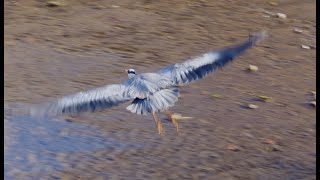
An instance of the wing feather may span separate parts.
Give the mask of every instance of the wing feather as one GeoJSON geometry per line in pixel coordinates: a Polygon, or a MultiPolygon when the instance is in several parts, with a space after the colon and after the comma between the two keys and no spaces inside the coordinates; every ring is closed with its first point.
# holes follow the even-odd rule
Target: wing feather
{"type": "Polygon", "coordinates": [[[160,71],[159,70],[159,74],[165,75],[171,77],[174,81],[176,85],[186,84],[202,78],[206,76],[217,69],[222,67],[231,62],[237,57],[242,54],[247,50],[262,40],[266,37],[266,32],[262,32],[255,34],[257,35],[252,36],[246,41],[239,45],[229,48],[224,49],[220,51],[214,52],[210,52],[198,57],[185,61],[186,62],[176,64],[168,67],[160,71]]]}
{"type": "Polygon", "coordinates": [[[120,84],[112,84],[114,85],[109,85],[91,90],[84,92],[80,92],[76,94],[63,97],[55,101],[43,104],[39,106],[33,107],[31,109],[31,115],[40,117],[44,116],[55,116],[65,114],[71,115],[75,115],[81,112],[91,112],[102,109],[109,108],[113,107],[130,100],[134,99],[124,92],[127,90],[127,86],[120,84]]]}

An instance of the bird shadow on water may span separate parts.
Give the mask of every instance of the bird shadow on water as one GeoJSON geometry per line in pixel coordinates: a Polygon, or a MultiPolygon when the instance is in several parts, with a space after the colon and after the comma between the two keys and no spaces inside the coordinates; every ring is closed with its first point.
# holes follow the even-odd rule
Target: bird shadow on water
{"type": "Polygon", "coordinates": [[[89,154],[100,149],[117,149],[120,151],[133,146],[127,143],[120,142],[114,139],[106,137],[106,135],[98,129],[87,125],[57,119],[47,118],[36,118],[26,115],[9,115],[5,113],[4,124],[4,175],[5,179],[15,179],[16,174],[32,173],[41,174],[47,173],[48,174],[53,171],[60,171],[64,170],[64,166],[60,162],[57,157],[58,154],[69,154],[76,153],[89,154]]]}

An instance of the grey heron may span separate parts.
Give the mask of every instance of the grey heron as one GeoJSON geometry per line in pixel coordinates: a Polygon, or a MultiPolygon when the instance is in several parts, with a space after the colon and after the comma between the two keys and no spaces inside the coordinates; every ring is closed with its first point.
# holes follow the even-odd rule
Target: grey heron
{"type": "Polygon", "coordinates": [[[132,101],[126,109],[133,113],[141,115],[152,114],[154,120],[159,134],[164,135],[164,128],[156,113],[161,112],[165,113],[178,131],[177,117],[167,109],[174,106],[179,97],[179,86],[187,84],[203,78],[209,74],[231,62],[237,57],[266,37],[266,32],[262,31],[251,36],[245,41],[237,45],[217,51],[212,51],[191,59],[167,67],[157,72],[137,74],[134,69],[125,70],[128,74],[128,79],[122,83],[109,85],[102,87],[90,90],[59,98],[52,102],[47,103],[31,110],[31,114],[38,116],[54,116],[66,114],[67,115],[76,115],[82,112],[91,112],[115,106],[125,102],[132,101]]]}

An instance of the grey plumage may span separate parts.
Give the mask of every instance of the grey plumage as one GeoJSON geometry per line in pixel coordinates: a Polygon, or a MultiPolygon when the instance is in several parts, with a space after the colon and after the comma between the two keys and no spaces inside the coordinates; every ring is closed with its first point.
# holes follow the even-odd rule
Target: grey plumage
{"type": "Polygon", "coordinates": [[[129,79],[123,83],[127,88],[126,89],[125,93],[128,95],[133,98],[138,98],[142,99],[147,97],[161,90],[172,86],[174,82],[173,81],[170,77],[155,73],[145,73],[134,76],[134,77],[129,79]]]}
{"type": "Polygon", "coordinates": [[[158,72],[158,73],[169,76],[174,80],[176,85],[186,84],[196,80],[198,80],[206,76],[217,69],[222,67],[231,62],[238,56],[244,53],[248,49],[265,38],[267,33],[263,31],[249,38],[248,40],[241,44],[233,47],[224,49],[219,51],[211,52],[204,54],[203,55],[186,61],[182,63],[178,63],[168,67],[158,72]]]}
{"type": "Polygon", "coordinates": [[[137,98],[127,107],[127,111],[128,110],[133,113],[140,114],[144,115],[153,112],[158,112],[166,110],[169,108],[174,106],[174,105],[178,100],[179,95],[179,91],[177,87],[172,87],[174,88],[163,89],[143,99],[137,98]]]}
{"type": "Polygon", "coordinates": [[[64,114],[76,115],[80,112],[91,111],[91,112],[102,109],[106,108],[110,108],[124,102],[131,100],[131,97],[127,96],[125,90],[128,88],[122,84],[112,84],[114,85],[109,85],[91,90],[84,92],[80,92],[73,95],[66,96],[56,100],[52,102],[42,104],[38,106],[32,107],[30,111],[31,115],[42,117],[43,116],[54,116],[64,114]]]}
{"type": "Polygon", "coordinates": [[[155,73],[145,73],[136,75],[134,69],[129,69],[128,72],[129,79],[121,84],[108,85],[103,87],[63,97],[53,102],[48,103],[35,108],[32,108],[31,113],[37,116],[53,116],[63,114],[77,114],[81,112],[94,111],[101,109],[109,108],[131,100],[132,102],[127,108],[130,112],[144,115],[150,113],[158,112],[166,110],[171,107],[177,102],[179,95],[179,91],[178,86],[198,80],[206,76],[217,69],[222,67],[231,62],[237,57],[242,54],[248,49],[266,37],[266,33],[263,32],[258,33],[239,45],[233,47],[220,50],[221,51],[210,52],[198,57],[170,66],[155,73]]]}

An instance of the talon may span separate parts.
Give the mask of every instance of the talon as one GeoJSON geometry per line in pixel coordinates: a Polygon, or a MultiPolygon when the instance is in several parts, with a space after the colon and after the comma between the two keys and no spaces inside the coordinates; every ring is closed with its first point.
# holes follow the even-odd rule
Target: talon
{"type": "Polygon", "coordinates": [[[179,133],[179,126],[177,120],[178,119],[176,119],[171,116],[171,121],[176,128],[177,133],[179,133]]]}
{"type": "Polygon", "coordinates": [[[176,128],[177,133],[179,133],[179,127],[178,120],[185,119],[190,119],[193,117],[184,117],[180,114],[169,112],[171,111],[165,111],[167,112],[163,112],[167,115],[169,121],[171,121],[171,122],[176,128]]]}

